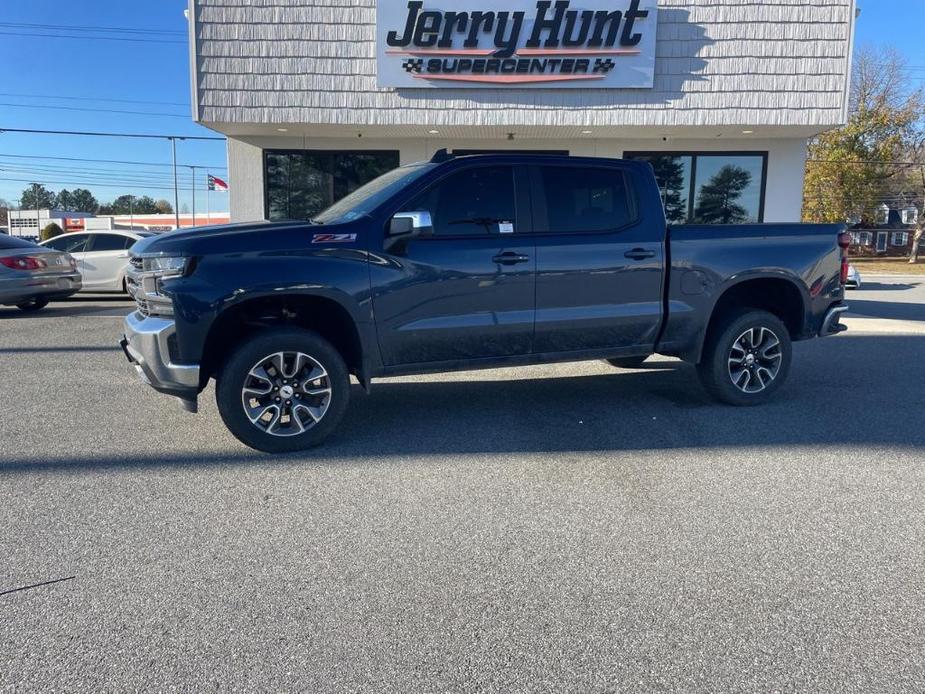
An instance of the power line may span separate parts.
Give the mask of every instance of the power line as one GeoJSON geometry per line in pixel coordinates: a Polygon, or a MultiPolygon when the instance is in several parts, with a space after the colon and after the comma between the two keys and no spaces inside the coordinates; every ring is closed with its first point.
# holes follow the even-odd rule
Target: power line
{"type": "Polygon", "coordinates": [[[190,114],[176,114],[157,112],[146,112],[99,108],[87,108],[49,105],[19,104],[0,102],[0,106],[17,107],[21,108],[58,110],[99,113],[108,113],[138,115],[186,118],[190,118],[190,114]]]}
{"type": "MultiPolygon", "coordinates": [[[[28,166],[10,164],[6,162],[0,162],[0,171],[4,171],[32,175],[48,175],[71,176],[110,180],[126,180],[163,181],[172,182],[172,175],[168,172],[137,171],[129,172],[124,172],[100,169],[70,167],[28,166]]],[[[185,172],[177,177],[183,182],[190,182],[192,178],[189,172],[185,172]]]]}
{"type": "MultiPolygon", "coordinates": [[[[123,160],[98,159],[90,158],[67,157],[44,155],[31,155],[9,154],[0,153],[0,157],[11,158],[38,159],[42,159],[85,162],[110,163],[132,165],[145,165],[171,167],[172,163],[154,162],[147,162],[123,160]]],[[[222,165],[197,165],[182,164],[178,163],[178,166],[188,167],[193,166],[197,168],[227,170],[227,167],[222,165]]]]}
{"type": "Polygon", "coordinates": [[[173,44],[187,44],[187,41],[154,39],[145,39],[111,36],[81,36],[47,33],[36,33],[0,31],[0,35],[30,37],[36,37],[62,39],[92,40],[97,41],[101,40],[148,43],[173,44]]]}
{"type": "Polygon", "coordinates": [[[870,160],[837,160],[815,159],[806,159],[807,163],[822,163],[845,164],[876,165],[914,166],[925,166],[925,162],[884,161],[870,160]]]}
{"type": "Polygon", "coordinates": [[[188,107],[190,106],[189,102],[170,102],[139,100],[96,97],[68,96],[60,95],[40,94],[4,93],[0,92],[0,96],[24,98],[42,98],[62,100],[97,101],[119,103],[148,104],[155,105],[166,105],[188,107]]]}
{"type": "Polygon", "coordinates": [[[214,141],[226,141],[225,137],[218,137],[183,135],[148,134],[104,132],[47,130],[33,129],[9,128],[0,127],[0,134],[7,132],[16,133],[43,134],[86,136],[113,137],[152,139],[183,140],[214,141]]]}
{"type": "MultiPolygon", "coordinates": [[[[53,184],[57,185],[68,184],[76,184],[93,186],[99,188],[145,189],[170,191],[174,190],[173,186],[145,185],[140,183],[124,184],[114,184],[91,182],[82,182],[74,180],[61,181],[61,180],[44,179],[41,184],[53,184]]],[[[2,177],[0,181],[22,182],[29,183],[37,183],[34,178],[12,178],[2,177]]],[[[207,186],[197,187],[197,190],[205,190],[207,186]]]]}
{"type": "Polygon", "coordinates": [[[73,31],[74,30],[82,30],[108,32],[143,33],[144,34],[174,34],[185,35],[186,31],[178,30],[154,29],[140,29],[132,27],[93,26],[71,25],[38,24],[34,23],[4,22],[0,22],[0,26],[15,27],[23,27],[73,31]]]}

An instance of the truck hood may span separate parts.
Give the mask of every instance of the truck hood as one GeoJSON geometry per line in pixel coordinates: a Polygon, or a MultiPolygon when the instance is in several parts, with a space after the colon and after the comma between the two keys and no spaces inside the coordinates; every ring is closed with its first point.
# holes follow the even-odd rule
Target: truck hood
{"type": "Polygon", "coordinates": [[[135,255],[200,255],[218,253],[256,251],[291,246],[300,246],[315,233],[340,231],[344,225],[316,225],[303,221],[288,222],[260,222],[196,227],[163,233],[140,240],[130,250],[135,255]]]}

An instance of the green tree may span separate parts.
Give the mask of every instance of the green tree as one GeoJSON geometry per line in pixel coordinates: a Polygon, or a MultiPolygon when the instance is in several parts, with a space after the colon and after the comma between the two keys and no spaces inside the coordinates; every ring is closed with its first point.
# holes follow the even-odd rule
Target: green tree
{"type": "Polygon", "coordinates": [[[93,194],[87,189],[77,188],[71,192],[72,208],[73,211],[95,214],[99,208],[99,203],[93,194]]]}
{"type": "Polygon", "coordinates": [[[53,191],[48,190],[43,184],[33,183],[23,191],[20,198],[20,203],[21,209],[31,210],[40,209],[50,209],[54,207],[56,197],[53,191]]]}
{"type": "Polygon", "coordinates": [[[56,209],[64,211],[74,211],[72,193],[66,189],[63,189],[57,193],[53,207],[56,209]]]}
{"type": "Polygon", "coordinates": [[[747,221],[749,217],[748,210],[737,202],[753,180],[750,172],[740,167],[732,165],[725,165],[701,188],[695,212],[694,223],[703,224],[733,224],[747,221]]]}
{"type": "Polygon", "coordinates": [[[683,223],[687,220],[688,212],[687,180],[685,168],[684,158],[668,155],[660,155],[648,159],[653,167],[656,178],[662,190],[666,215],[668,222],[674,224],[683,223]]]}
{"type": "Polygon", "coordinates": [[[0,227],[9,227],[9,211],[11,208],[11,204],[7,201],[3,199],[0,199],[0,227]]]}
{"type": "Polygon", "coordinates": [[[156,209],[156,213],[163,214],[168,214],[173,213],[173,207],[170,202],[164,199],[158,199],[155,204],[156,209]]]}
{"type": "Polygon", "coordinates": [[[925,101],[922,89],[910,89],[909,74],[905,60],[893,50],[879,51],[868,48],[859,52],[855,59],[850,119],[845,127],[822,134],[810,143],[804,191],[804,220],[815,222],[844,222],[854,218],[870,225],[875,219],[876,209],[889,191],[891,182],[904,173],[904,168],[896,163],[904,160],[921,139],[923,105],[925,101]]]}
{"type": "Polygon", "coordinates": [[[153,214],[157,212],[157,203],[149,196],[142,196],[138,197],[126,194],[118,197],[110,203],[99,207],[99,213],[105,215],[153,214]]]}
{"type": "Polygon", "coordinates": [[[56,237],[64,233],[64,230],[56,223],[52,222],[45,226],[40,233],[40,240],[43,241],[56,237]]]}

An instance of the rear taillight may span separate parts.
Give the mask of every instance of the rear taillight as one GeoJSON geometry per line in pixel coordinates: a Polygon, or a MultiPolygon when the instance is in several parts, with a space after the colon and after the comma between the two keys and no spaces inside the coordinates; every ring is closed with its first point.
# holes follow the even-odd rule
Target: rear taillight
{"type": "Polygon", "coordinates": [[[29,271],[42,269],[47,267],[47,263],[43,259],[30,256],[15,256],[11,257],[0,257],[0,264],[12,269],[29,271]]]}
{"type": "Polygon", "coordinates": [[[853,241],[852,235],[848,232],[841,232],[837,238],[837,243],[841,251],[840,281],[843,286],[847,284],[849,273],[849,266],[848,251],[853,241]]]}

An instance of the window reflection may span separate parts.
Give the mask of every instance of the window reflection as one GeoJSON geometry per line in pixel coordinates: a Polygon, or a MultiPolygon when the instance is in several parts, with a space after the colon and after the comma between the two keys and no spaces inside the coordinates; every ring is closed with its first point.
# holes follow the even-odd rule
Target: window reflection
{"type": "Polygon", "coordinates": [[[672,224],[696,223],[701,224],[728,224],[762,222],[762,198],[764,187],[764,153],[738,155],[725,153],[707,154],[679,153],[627,153],[626,158],[646,160],[652,164],[661,192],[668,222],[672,224]]]}
{"type": "Polygon", "coordinates": [[[310,218],[363,185],[399,165],[399,153],[395,151],[365,152],[333,151],[282,151],[266,150],[265,155],[265,173],[266,213],[269,220],[302,219],[310,218]]]}
{"type": "Polygon", "coordinates": [[[696,181],[697,191],[692,222],[702,224],[730,224],[758,222],[760,218],[763,162],[763,158],[751,156],[699,156],[697,160],[696,181]]]}

